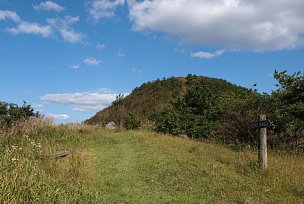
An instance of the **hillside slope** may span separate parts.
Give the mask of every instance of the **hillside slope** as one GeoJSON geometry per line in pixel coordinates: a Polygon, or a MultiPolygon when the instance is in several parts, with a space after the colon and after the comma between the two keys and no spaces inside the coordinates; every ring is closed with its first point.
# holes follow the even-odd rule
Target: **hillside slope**
{"type": "MultiPolygon", "coordinates": [[[[186,77],[172,77],[167,79],[157,80],[150,82],[145,83],[138,87],[133,90],[130,95],[127,96],[119,101],[121,107],[123,107],[123,113],[132,113],[137,115],[144,119],[148,119],[154,112],[163,108],[168,108],[172,107],[171,101],[178,97],[183,95],[185,93],[190,82],[194,80],[199,81],[202,86],[207,88],[217,95],[221,93],[226,93],[235,92],[239,90],[245,90],[245,88],[238,86],[232,84],[222,79],[210,78],[202,76],[195,76],[189,75],[186,77]]],[[[90,125],[100,124],[104,125],[106,123],[112,121],[119,123],[115,117],[118,111],[113,104],[111,106],[103,110],[99,111],[96,115],[89,119],[84,122],[87,124],[92,124],[90,125]]]]}

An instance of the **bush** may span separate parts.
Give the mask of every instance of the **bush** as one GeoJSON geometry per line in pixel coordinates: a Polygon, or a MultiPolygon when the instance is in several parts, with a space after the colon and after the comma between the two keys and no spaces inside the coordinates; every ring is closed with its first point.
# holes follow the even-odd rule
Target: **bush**
{"type": "Polygon", "coordinates": [[[181,133],[181,124],[180,118],[179,116],[175,111],[167,109],[164,109],[152,114],[151,119],[155,124],[155,130],[159,132],[173,134],[173,135],[177,135],[181,133]]]}
{"type": "Polygon", "coordinates": [[[139,128],[141,124],[141,119],[139,115],[135,113],[131,112],[129,112],[125,117],[125,128],[128,129],[133,129],[131,130],[139,128]]]}

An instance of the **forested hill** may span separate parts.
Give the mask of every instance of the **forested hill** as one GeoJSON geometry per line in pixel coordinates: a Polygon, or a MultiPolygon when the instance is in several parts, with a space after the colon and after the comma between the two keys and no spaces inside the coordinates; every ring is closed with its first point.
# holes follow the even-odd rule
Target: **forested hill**
{"type": "Polygon", "coordinates": [[[136,87],[131,93],[131,94],[125,97],[121,96],[109,107],[99,112],[91,118],[85,121],[85,123],[90,124],[104,124],[110,121],[115,121],[116,123],[120,123],[119,116],[122,114],[126,115],[129,114],[134,114],[142,120],[147,119],[154,113],[161,109],[168,108],[172,108],[172,101],[177,98],[185,94],[190,84],[193,84],[194,81],[199,82],[201,86],[211,91],[213,94],[218,95],[221,93],[237,92],[239,90],[245,90],[245,88],[231,84],[225,80],[221,79],[212,78],[201,76],[196,76],[189,75],[186,77],[175,77],[160,79],[142,84],[140,87],[136,87]]]}

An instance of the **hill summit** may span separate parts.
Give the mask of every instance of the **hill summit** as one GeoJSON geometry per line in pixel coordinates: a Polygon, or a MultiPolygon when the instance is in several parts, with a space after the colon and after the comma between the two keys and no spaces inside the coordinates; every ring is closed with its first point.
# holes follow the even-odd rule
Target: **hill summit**
{"type": "Polygon", "coordinates": [[[172,109],[172,101],[179,97],[183,96],[187,91],[188,87],[192,85],[194,81],[199,83],[200,86],[211,91],[214,95],[219,96],[220,94],[247,90],[242,87],[234,85],[226,80],[201,76],[189,75],[186,77],[175,77],[159,79],[150,82],[144,83],[141,86],[137,87],[127,96],[119,95],[112,105],[98,112],[91,118],[85,121],[86,124],[94,125],[99,124],[104,126],[107,122],[113,121],[120,126],[124,126],[125,120],[120,117],[128,115],[134,115],[141,120],[148,120],[153,114],[162,109],[172,109]]]}

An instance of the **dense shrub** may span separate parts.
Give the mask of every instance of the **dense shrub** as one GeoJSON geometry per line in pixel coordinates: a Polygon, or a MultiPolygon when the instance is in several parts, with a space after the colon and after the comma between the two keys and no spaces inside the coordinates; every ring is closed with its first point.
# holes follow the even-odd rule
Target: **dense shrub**
{"type": "Polygon", "coordinates": [[[156,125],[156,130],[161,132],[173,134],[185,134],[191,137],[196,138],[206,138],[214,132],[216,126],[215,122],[219,115],[219,110],[216,103],[215,104],[216,97],[209,88],[202,86],[203,81],[197,79],[199,78],[191,76],[187,76],[187,82],[188,84],[187,89],[184,95],[176,98],[172,102],[173,109],[162,109],[154,114],[152,118],[156,125]]]}
{"type": "Polygon", "coordinates": [[[181,123],[179,115],[174,111],[169,109],[163,109],[153,114],[150,119],[155,123],[155,130],[159,132],[167,133],[171,134],[176,135],[181,133],[181,129],[180,125],[181,123]]]}
{"type": "Polygon", "coordinates": [[[142,120],[140,116],[137,114],[132,112],[128,112],[130,113],[127,113],[124,120],[125,124],[124,124],[126,129],[135,129],[139,128],[141,124],[141,120],[142,120]]]}

